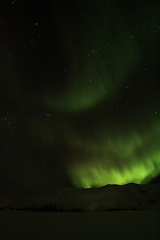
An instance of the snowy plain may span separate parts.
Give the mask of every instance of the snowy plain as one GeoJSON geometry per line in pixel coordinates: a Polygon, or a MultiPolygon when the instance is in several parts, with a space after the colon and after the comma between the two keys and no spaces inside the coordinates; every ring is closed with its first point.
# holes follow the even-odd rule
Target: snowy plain
{"type": "Polygon", "coordinates": [[[26,240],[39,239],[37,240],[46,239],[48,240],[53,239],[59,240],[66,239],[84,239],[102,239],[102,238],[114,240],[115,239],[132,239],[136,240],[143,239],[147,240],[151,239],[153,240],[160,239],[160,185],[146,185],[128,184],[123,186],[115,185],[108,185],[100,188],[84,189],[75,189],[69,188],[61,189],[57,189],[51,193],[46,194],[42,196],[17,203],[14,203],[1,209],[0,214],[0,233],[1,239],[7,240],[10,239],[17,240],[21,239],[26,240]]]}
{"type": "Polygon", "coordinates": [[[23,240],[49,240],[53,239],[58,240],[68,239],[70,240],[74,239],[78,240],[101,239],[108,239],[113,240],[117,239],[119,240],[123,239],[136,240],[156,240],[160,239],[160,211],[151,210],[123,211],[90,212],[84,212],[80,213],[74,212],[33,212],[25,210],[20,211],[16,210],[6,210],[4,211],[0,211],[0,233],[1,239],[6,240],[23,240]]]}

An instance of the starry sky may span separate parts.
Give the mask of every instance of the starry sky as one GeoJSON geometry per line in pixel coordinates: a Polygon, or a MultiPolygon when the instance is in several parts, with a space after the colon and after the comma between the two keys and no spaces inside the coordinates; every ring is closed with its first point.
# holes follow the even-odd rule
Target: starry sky
{"type": "Polygon", "coordinates": [[[1,194],[0,205],[7,204],[26,197],[47,192],[59,187],[98,187],[110,184],[125,184],[130,182],[141,183],[148,183],[160,174],[160,114],[159,60],[160,50],[159,46],[160,36],[160,3],[155,0],[150,1],[104,0],[99,1],[87,0],[70,1],[58,0],[30,0],[26,1],[14,0],[1,1],[0,24],[0,106],[1,110],[0,127],[1,154],[0,163],[0,188],[1,194]]]}

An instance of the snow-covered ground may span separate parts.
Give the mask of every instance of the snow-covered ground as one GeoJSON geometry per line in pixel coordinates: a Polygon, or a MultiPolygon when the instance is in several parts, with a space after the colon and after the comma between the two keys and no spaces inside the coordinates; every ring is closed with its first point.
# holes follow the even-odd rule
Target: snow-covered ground
{"type": "Polygon", "coordinates": [[[5,240],[63,240],[67,239],[72,240],[92,240],[96,239],[117,240],[160,240],[160,211],[150,210],[124,211],[87,212],[83,212],[79,213],[75,212],[33,212],[25,210],[20,211],[18,210],[4,210],[0,212],[0,239],[5,240]]]}
{"type": "Polygon", "coordinates": [[[119,240],[124,239],[135,240],[156,240],[160,239],[160,185],[146,185],[128,184],[123,186],[115,185],[109,185],[100,188],[84,189],[65,188],[60,189],[56,189],[51,193],[7,206],[0,211],[0,239],[5,240],[36,240],[34,239],[42,240],[46,239],[47,240],[53,239],[58,240],[73,239],[79,240],[100,239],[119,240]]]}
{"type": "Polygon", "coordinates": [[[151,210],[160,209],[160,185],[144,185],[132,184],[128,184],[123,186],[117,185],[109,185],[99,188],[84,189],[66,188],[57,189],[52,192],[42,196],[27,200],[23,202],[15,203],[11,205],[6,207],[5,209],[20,209],[48,211],[95,211],[118,210],[145,210],[149,209],[151,210]]]}

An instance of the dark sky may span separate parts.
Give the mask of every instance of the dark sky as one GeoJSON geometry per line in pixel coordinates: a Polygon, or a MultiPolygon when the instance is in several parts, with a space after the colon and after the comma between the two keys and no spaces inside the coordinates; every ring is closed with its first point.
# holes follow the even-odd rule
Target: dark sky
{"type": "Polygon", "coordinates": [[[97,1],[90,0],[66,1],[54,0],[50,1],[38,0],[29,0],[25,1],[15,0],[3,0],[0,4],[0,97],[1,110],[0,127],[1,152],[0,165],[0,189],[2,196],[0,200],[1,205],[25,197],[50,191],[54,188],[71,186],[78,187],[97,187],[109,184],[125,184],[129,182],[147,183],[160,174],[160,123],[159,114],[160,102],[159,71],[160,11],[160,3],[156,1],[111,1],[107,0],[97,1]]]}

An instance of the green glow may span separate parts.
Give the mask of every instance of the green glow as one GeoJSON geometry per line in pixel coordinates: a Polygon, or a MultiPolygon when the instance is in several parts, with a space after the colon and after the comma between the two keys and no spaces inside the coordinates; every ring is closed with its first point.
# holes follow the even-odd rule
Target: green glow
{"type": "Polygon", "coordinates": [[[106,140],[105,144],[102,144],[101,147],[94,145],[90,144],[90,146],[85,143],[78,146],[78,140],[77,143],[77,147],[80,147],[86,150],[88,148],[90,159],[85,158],[82,162],[72,163],[67,169],[68,174],[70,177],[72,182],[75,187],[80,187],[84,188],[97,187],[103,186],[109,184],[117,184],[121,185],[132,182],[140,184],[141,183],[146,183],[156,176],[160,173],[160,150],[155,145],[156,140],[158,140],[156,136],[159,128],[156,127],[154,133],[155,142],[152,138],[151,133],[145,138],[139,134],[131,133],[126,137],[122,138],[118,137],[112,140],[108,139],[106,140]],[[152,146],[147,148],[148,144],[151,140],[154,142],[152,146]]]}
{"type": "MultiPolygon", "coordinates": [[[[94,107],[105,99],[110,99],[114,97],[131,75],[139,63],[141,56],[141,52],[136,41],[130,37],[130,33],[123,22],[117,22],[114,34],[110,34],[105,30],[109,27],[102,24],[102,29],[91,29],[89,26],[87,30],[88,34],[88,40],[83,39],[82,46],[77,48],[76,43],[72,43],[74,47],[69,47],[66,34],[63,39],[66,39],[65,47],[66,45],[66,59],[68,59],[67,63],[69,66],[69,73],[66,77],[65,89],[59,89],[58,96],[54,95],[54,91],[50,95],[46,94],[45,102],[48,109],[57,109],[61,111],[67,111],[78,112],[90,109],[94,107]],[[98,38],[94,38],[99,30],[101,33],[98,38]]],[[[56,79],[57,83],[60,79],[56,79]]],[[[79,36],[80,40],[81,36],[79,36]]]]}
{"type": "Polygon", "coordinates": [[[74,80],[71,86],[66,89],[65,94],[64,93],[61,97],[55,98],[55,99],[50,96],[46,98],[47,107],[52,108],[56,108],[61,111],[77,111],[84,110],[93,106],[94,106],[100,102],[98,101],[100,101],[105,98],[106,94],[105,84],[99,79],[96,79],[91,76],[88,76],[88,80],[87,78],[82,76],[81,78],[78,78],[74,80]]]}
{"type": "MultiPolygon", "coordinates": [[[[149,87],[145,86],[144,82],[150,82],[144,73],[148,69],[143,68],[147,60],[145,53],[149,45],[148,34],[148,27],[145,26],[145,38],[142,31],[144,23],[140,18],[141,24],[134,29],[123,18],[119,17],[119,7],[112,12],[110,21],[106,20],[106,12],[108,12],[108,5],[104,4],[104,7],[101,6],[101,14],[93,19],[90,11],[85,20],[85,14],[80,16],[78,20],[79,24],[68,21],[64,21],[63,17],[57,20],[62,26],[65,25],[66,29],[62,34],[66,63],[68,72],[65,76],[65,83],[62,89],[59,88],[57,94],[51,92],[46,94],[45,99],[46,108],[50,110],[58,110],[63,114],[75,116],[66,126],[63,136],[71,154],[69,164],[66,160],[66,171],[74,186],[87,188],[94,186],[98,187],[109,184],[123,184],[131,182],[140,183],[146,182],[160,173],[159,127],[156,126],[157,120],[153,108],[157,108],[149,98],[149,96],[153,97],[154,92],[149,93],[149,87]],[[145,43],[142,48],[143,38],[145,43]],[[106,21],[102,20],[104,15],[106,21]],[[113,106],[114,111],[110,112],[113,106]]],[[[151,23],[153,19],[149,20],[149,28],[153,31],[151,23]]],[[[150,34],[151,38],[157,35],[150,34]]],[[[155,22],[155,26],[159,23],[155,22]]],[[[56,79],[57,82],[61,80],[56,79]]]]}
{"type": "MultiPolygon", "coordinates": [[[[148,158],[150,159],[146,159],[146,161],[144,164],[140,163],[135,165],[128,168],[124,166],[122,170],[112,168],[108,170],[103,164],[89,163],[79,166],[73,166],[71,172],[70,170],[71,179],[73,180],[73,184],[77,187],[87,188],[104,186],[108,184],[117,184],[122,185],[128,183],[132,183],[130,182],[141,184],[147,176],[151,176],[147,179],[150,180],[157,175],[160,171],[160,167],[159,165],[159,169],[155,169],[154,164],[152,164],[152,159],[148,158]]],[[[159,153],[156,160],[160,159],[160,155],[159,153]]]]}

